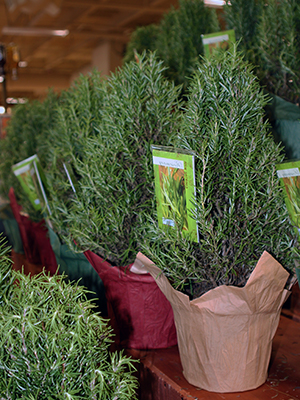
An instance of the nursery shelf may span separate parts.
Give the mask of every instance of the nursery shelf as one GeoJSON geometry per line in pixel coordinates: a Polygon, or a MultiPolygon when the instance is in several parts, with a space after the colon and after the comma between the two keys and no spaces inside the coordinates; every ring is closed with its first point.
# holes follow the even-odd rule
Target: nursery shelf
{"type": "Polygon", "coordinates": [[[136,350],[128,350],[128,353],[134,358],[140,359],[139,373],[140,387],[139,400],[256,400],[293,400],[300,399],[300,323],[294,319],[282,314],[280,320],[279,326],[274,339],[268,378],[265,384],[254,390],[237,393],[215,393],[202,390],[191,385],[187,382],[182,373],[182,369],[177,346],[175,346],[165,349],[146,351],[136,350]]]}

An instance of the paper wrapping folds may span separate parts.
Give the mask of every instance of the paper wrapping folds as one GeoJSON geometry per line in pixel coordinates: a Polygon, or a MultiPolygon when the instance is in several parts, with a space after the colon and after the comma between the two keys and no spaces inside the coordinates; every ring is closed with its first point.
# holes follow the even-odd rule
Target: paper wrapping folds
{"type": "Polygon", "coordinates": [[[289,274],[269,253],[264,252],[259,260],[246,285],[242,288],[231,286],[220,286],[211,290],[200,297],[191,301],[188,296],[174,289],[160,269],[140,252],[137,257],[143,269],[147,270],[153,277],[161,290],[170,302],[173,309],[180,356],[184,376],[190,384],[212,392],[239,392],[257,388],[266,381],[268,368],[270,360],[273,339],[278,326],[282,306],[290,292],[284,288],[289,274]]]}
{"type": "MultiPolygon", "coordinates": [[[[177,344],[176,330],[174,322],[173,312],[169,302],[159,288],[151,275],[144,270],[139,275],[136,267],[132,268],[133,272],[131,270],[132,265],[125,267],[117,267],[113,266],[91,251],[86,251],[84,254],[97,272],[103,282],[108,305],[108,313],[116,334],[116,341],[121,343],[122,347],[140,349],[154,349],[170,347],[177,344]]],[[[137,259],[134,266],[139,265],[137,259]]]]}

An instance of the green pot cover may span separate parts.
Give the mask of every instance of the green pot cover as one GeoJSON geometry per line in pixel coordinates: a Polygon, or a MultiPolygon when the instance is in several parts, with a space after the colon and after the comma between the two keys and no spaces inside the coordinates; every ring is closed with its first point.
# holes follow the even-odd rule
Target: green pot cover
{"type": "Polygon", "coordinates": [[[9,203],[4,203],[0,205],[0,220],[2,224],[4,229],[4,233],[7,238],[9,244],[13,249],[17,253],[24,254],[24,251],[21,237],[18,224],[14,216],[9,203]]]}
{"type": "Polygon", "coordinates": [[[267,108],[267,113],[273,128],[274,137],[277,142],[281,142],[284,146],[285,150],[286,159],[291,160],[300,159],[300,107],[292,103],[288,102],[281,98],[277,96],[272,96],[272,101],[267,108]]]}
{"type": "Polygon", "coordinates": [[[98,307],[103,316],[107,316],[107,309],[105,291],[103,283],[99,276],[83,254],[72,252],[66,244],[62,244],[59,238],[53,230],[49,227],[49,235],[52,248],[55,254],[60,273],[65,273],[68,277],[70,281],[76,281],[80,280],[80,284],[87,288],[90,292],[90,299],[93,299],[98,307]]]}

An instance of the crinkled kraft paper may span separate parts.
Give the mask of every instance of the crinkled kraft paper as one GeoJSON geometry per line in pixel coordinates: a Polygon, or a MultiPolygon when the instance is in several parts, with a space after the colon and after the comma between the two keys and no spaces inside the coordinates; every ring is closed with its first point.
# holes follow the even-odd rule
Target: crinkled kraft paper
{"type": "Polygon", "coordinates": [[[136,256],[141,269],[146,269],[155,279],[157,284],[169,301],[173,309],[177,334],[179,351],[184,375],[189,383],[206,390],[216,392],[239,392],[256,388],[266,382],[268,367],[270,360],[273,339],[278,326],[282,306],[290,292],[284,288],[289,274],[269,253],[264,252],[244,287],[220,286],[211,290],[200,297],[191,301],[188,296],[174,289],[160,269],[141,253],[136,256]]]}

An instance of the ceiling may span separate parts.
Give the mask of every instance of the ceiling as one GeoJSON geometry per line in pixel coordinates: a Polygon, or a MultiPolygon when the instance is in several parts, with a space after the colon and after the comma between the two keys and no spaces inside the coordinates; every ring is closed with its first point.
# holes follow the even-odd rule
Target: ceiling
{"type": "Polygon", "coordinates": [[[59,90],[70,85],[71,78],[92,62],[93,52],[101,43],[109,42],[114,44],[120,60],[123,54],[131,33],[137,26],[145,25],[159,21],[164,13],[168,11],[172,5],[178,7],[178,0],[0,0],[0,43],[10,50],[12,42],[19,50],[19,59],[28,65],[17,70],[17,79],[13,79],[11,71],[6,72],[5,85],[0,84],[0,105],[4,103],[4,97],[19,99],[24,98],[38,98],[50,87],[59,90]],[[69,35],[63,37],[53,36],[49,30],[69,30],[69,35]],[[45,29],[37,34],[34,29],[45,29]],[[25,28],[20,33],[15,28],[25,28]],[[12,28],[15,33],[11,33],[12,28]]]}

